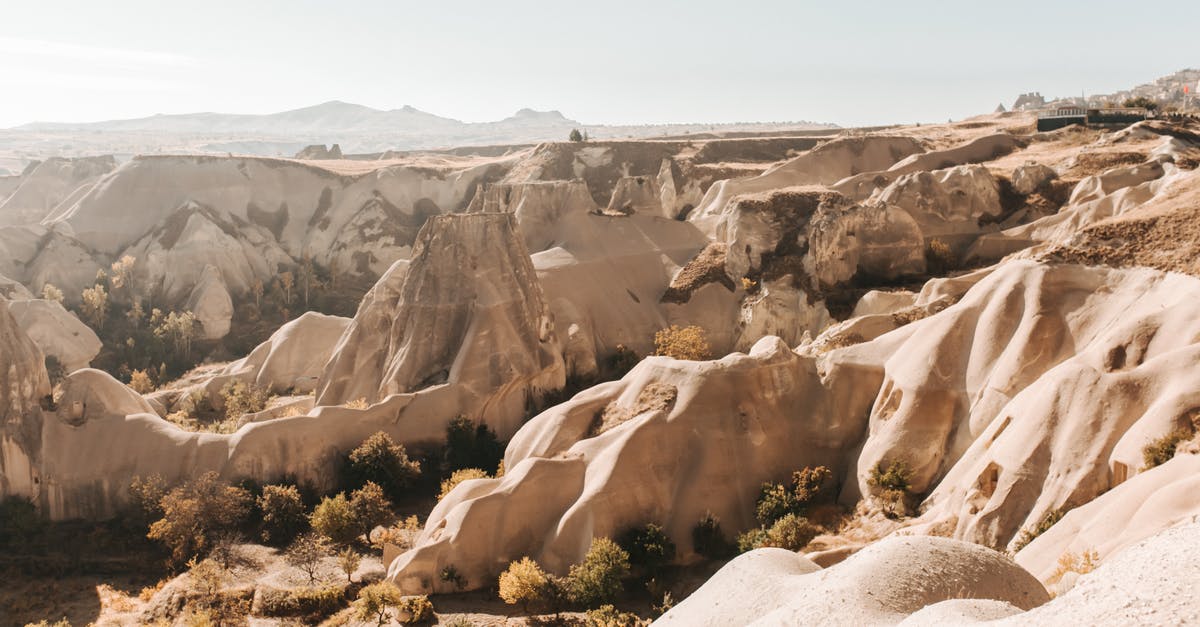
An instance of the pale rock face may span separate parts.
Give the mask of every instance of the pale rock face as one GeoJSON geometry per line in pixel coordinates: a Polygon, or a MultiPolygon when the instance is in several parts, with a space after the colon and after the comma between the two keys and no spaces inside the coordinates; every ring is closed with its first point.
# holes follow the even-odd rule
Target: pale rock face
{"type": "Polygon", "coordinates": [[[270,233],[255,225],[236,225],[222,220],[216,212],[189,202],[173,213],[163,225],[148,234],[122,253],[138,260],[135,270],[139,288],[151,292],[160,292],[168,303],[182,303],[206,282],[210,280],[208,267],[215,270],[228,291],[238,295],[249,294],[257,280],[267,284],[278,274],[277,268],[282,264],[291,264],[291,259],[274,241],[270,233]]]}
{"type": "Polygon", "coordinates": [[[583,180],[567,181],[513,183],[500,183],[487,185],[473,198],[469,212],[512,213],[518,221],[528,249],[532,252],[540,252],[553,246],[564,229],[578,223],[585,215],[599,210],[583,180]]]}
{"type": "Polygon", "coordinates": [[[858,173],[885,170],[897,162],[921,151],[920,142],[908,137],[869,136],[837,139],[818,146],[791,160],[770,169],[756,177],[718,181],[713,184],[688,218],[707,233],[713,233],[714,224],[725,211],[725,207],[739,195],[754,194],[791,186],[828,185],[858,173]]]}
{"type": "Polygon", "coordinates": [[[851,315],[852,318],[868,315],[883,314],[890,314],[914,305],[917,295],[907,291],[889,291],[871,290],[860,298],[851,315]]]}
{"type": "Polygon", "coordinates": [[[203,340],[218,340],[229,334],[233,312],[233,303],[219,269],[212,265],[206,265],[203,270],[200,278],[187,301],[186,309],[194,314],[203,331],[203,340]]]}
{"type": "Polygon", "coordinates": [[[1051,181],[1057,178],[1055,170],[1045,165],[1031,162],[1014,169],[1012,179],[1013,188],[1018,194],[1029,195],[1038,191],[1051,181]]]}
{"type": "Polygon", "coordinates": [[[42,419],[41,400],[51,392],[41,350],[21,329],[10,311],[10,303],[0,296],[0,497],[12,495],[36,498],[42,437],[41,428],[42,419]]]}
{"type": "Polygon", "coordinates": [[[747,351],[761,338],[768,336],[777,336],[790,346],[798,345],[805,334],[816,334],[834,321],[822,301],[809,303],[809,295],[794,285],[791,275],[787,275],[776,281],[764,281],[756,292],[743,297],[738,318],[738,338],[734,345],[734,350],[747,351]]]}
{"type": "Polygon", "coordinates": [[[501,434],[514,432],[525,406],[526,399],[562,385],[565,376],[560,347],[530,259],[512,214],[481,213],[433,217],[416,245],[387,335],[367,340],[388,345],[383,362],[371,371],[354,367],[340,355],[331,360],[319,385],[319,404],[352,401],[353,390],[362,389],[368,402],[445,383],[460,385],[480,400],[479,414],[501,434]]]}
{"type": "Polygon", "coordinates": [[[872,201],[895,206],[907,212],[920,225],[921,231],[926,239],[951,236],[973,236],[979,232],[979,219],[998,215],[1002,212],[997,182],[985,166],[971,165],[930,172],[924,171],[901,176],[886,188],[872,196],[872,201]]]}
{"type": "Polygon", "coordinates": [[[55,230],[40,238],[36,255],[28,261],[24,278],[27,285],[38,291],[47,283],[53,284],[61,290],[67,303],[76,303],[80,301],[82,291],[94,285],[97,273],[102,267],[86,249],[72,238],[55,230]]]}
{"type": "Polygon", "coordinates": [[[351,319],[314,312],[308,312],[283,325],[247,356],[230,364],[223,370],[222,375],[246,380],[277,393],[305,394],[314,390],[325,365],[334,353],[335,348],[352,322],[351,319]]]}
{"type": "Polygon", "coordinates": [[[803,557],[778,549],[759,549],[735,558],[693,594],[658,619],[654,625],[715,626],[737,624],[763,626],[813,624],[894,625],[931,604],[957,599],[986,599],[1027,611],[1048,601],[1049,596],[1038,580],[1003,555],[977,545],[937,537],[887,538],[822,571],[803,557]]]}
{"type": "Polygon", "coordinates": [[[0,297],[10,300],[30,300],[34,298],[31,292],[23,285],[19,282],[0,275],[0,297]]]}
{"type": "Polygon", "coordinates": [[[1101,563],[1130,546],[1169,528],[1198,519],[1200,515],[1200,455],[1177,454],[1174,458],[1162,465],[1131,478],[1091,501],[1067,512],[1064,517],[1022,549],[1015,558],[1019,564],[1045,581],[1053,574],[1059,557],[1066,553],[1081,554],[1094,550],[1101,563]]]}
{"type": "Polygon", "coordinates": [[[0,225],[14,225],[37,224],[57,206],[81,196],[103,176],[118,167],[116,161],[112,156],[70,158],[50,158],[37,164],[19,178],[19,183],[5,199],[0,194],[0,225]]]}
{"type": "Polygon", "coordinates": [[[949,148],[913,154],[885,169],[861,171],[830,185],[830,188],[853,200],[861,202],[905,175],[925,171],[941,170],[967,164],[984,162],[1009,153],[1022,145],[1022,140],[1007,133],[999,133],[978,138],[949,148]]]}
{"type": "Polygon", "coordinates": [[[54,356],[68,372],[88,367],[89,363],[99,352],[102,347],[101,342],[92,329],[83,323],[72,313],[66,310],[56,301],[37,299],[10,301],[9,309],[19,326],[37,345],[45,356],[54,356]]]}
{"type": "Polygon", "coordinates": [[[654,215],[663,215],[664,211],[662,203],[661,187],[655,176],[628,176],[619,179],[613,192],[607,210],[612,213],[628,214],[639,213],[648,213],[654,215]]]}
{"type": "Polygon", "coordinates": [[[823,287],[833,287],[847,282],[860,273],[880,279],[889,279],[922,274],[925,270],[924,242],[920,227],[906,211],[887,205],[856,205],[848,208],[824,204],[813,217],[809,225],[808,250],[803,259],[803,266],[815,283],[823,287]]]}
{"type": "Polygon", "coordinates": [[[1197,404],[1192,386],[1185,382],[1196,376],[1198,346],[1185,339],[1200,337],[1195,310],[1200,280],[1156,271],[1035,265],[1010,261],[981,281],[953,307],[875,340],[872,344],[899,343],[886,365],[887,378],[870,417],[870,433],[858,461],[858,487],[867,493],[871,468],[895,460],[906,460],[913,469],[912,487],[918,492],[933,490],[922,506],[925,521],[953,521],[954,537],[995,547],[1011,546],[1020,529],[1031,527],[1053,510],[1091,500],[1134,472],[1125,460],[1113,459],[1119,443],[1138,424],[1140,434],[1164,433],[1197,404]]]}
{"type": "Polygon", "coordinates": [[[714,362],[678,361],[663,357],[647,357],[620,381],[598,385],[532,419],[512,439],[506,452],[506,475],[501,479],[473,481],[459,486],[434,509],[416,547],[391,564],[388,576],[407,592],[440,588],[439,570],[453,563],[474,586],[492,580],[511,561],[527,554],[552,571],[562,573],[584,555],[592,536],[614,536],[629,527],[650,520],[660,521],[683,555],[690,555],[691,528],[710,510],[731,533],[751,525],[754,500],[763,481],[779,479],[800,464],[825,464],[841,469],[843,455],[860,441],[864,422],[846,417],[864,416],[880,375],[858,367],[834,365],[820,375],[815,360],[795,354],[779,338],[763,338],[748,355],[736,353],[714,362]]]}

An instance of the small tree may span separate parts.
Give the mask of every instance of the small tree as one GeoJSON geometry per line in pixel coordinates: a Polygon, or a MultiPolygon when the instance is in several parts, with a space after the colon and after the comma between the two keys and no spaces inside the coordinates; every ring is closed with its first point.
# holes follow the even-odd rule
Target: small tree
{"type": "Polygon", "coordinates": [[[285,271],[279,275],[280,286],[284,293],[285,304],[289,306],[292,304],[292,292],[295,282],[293,273],[289,271],[285,271]]]}
{"type": "Polygon", "coordinates": [[[1138,96],[1138,97],[1127,99],[1123,104],[1124,107],[1131,108],[1143,108],[1152,111],[1159,108],[1159,103],[1145,96],[1138,96]]]}
{"type": "Polygon", "coordinates": [[[392,584],[385,581],[366,586],[360,590],[357,599],[354,604],[356,617],[360,620],[374,620],[380,627],[389,621],[391,611],[398,608],[403,598],[398,589],[392,584]]]}
{"type": "Polygon", "coordinates": [[[339,493],[333,497],[326,497],[315,507],[310,517],[310,524],[315,531],[336,543],[346,545],[353,542],[358,533],[359,527],[353,509],[343,493],[339,493]]]}
{"type": "Polygon", "coordinates": [[[47,283],[43,285],[42,292],[42,298],[46,300],[50,300],[62,303],[64,299],[64,295],[63,292],[51,283],[47,283]]]}
{"type": "Polygon", "coordinates": [[[148,374],[145,370],[133,370],[130,376],[129,387],[139,394],[148,394],[154,390],[154,386],[148,374]]]}
{"type": "Polygon", "coordinates": [[[128,255],[124,255],[118,261],[111,263],[111,284],[114,290],[125,288],[132,289],[132,280],[134,268],[136,260],[133,256],[128,255]]]}
{"type": "Polygon", "coordinates": [[[316,576],[320,569],[321,561],[330,554],[330,548],[326,538],[316,533],[311,532],[298,537],[287,550],[284,556],[288,564],[302,571],[308,575],[310,584],[316,582],[316,576]]]}
{"type": "Polygon", "coordinates": [[[622,580],[630,574],[629,554],[609,538],[594,538],[584,560],[570,568],[566,583],[568,598],[573,602],[589,608],[612,600],[622,589],[622,580]]]}
{"type": "Polygon", "coordinates": [[[163,476],[154,474],[144,478],[140,476],[134,476],[129,487],[130,503],[135,517],[139,518],[142,523],[148,527],[151,522],[162,517],[163,512],[161,502],[167,491],[167,486],[163,476]]]}
{"type": "Polygon", "coordinates": [[[103,285],[96,285],[90,288],[84,289],[82,293],[81,312],[85,320],[97,330],[102,330],[108,311],[108,294],[103,285]]]}
{"type": "Polygon", "coordinates": [[[127,319],[135,330],[139,328],[141,322],[145,316],[145,312],[140,299],[135,298],[130,308],[125,314],[127,319]]]}
{"type": "Polygon", "coordinates": [[[362,556],[352,548],[348,547],[338,553],[338,563],[339,567],[346,575],[349,583],[353,583],[353,575],[361,564],[362,556]]]}
{"type": "Polygon", "coordinates": [[[520,604],[524,612],[528,613],[530,604],[542,600],[544,597],[549,580],[548,576],[535,561],[528,557],[524,557],[518,561],[511,562],[509,566],[500,576],[498,581],[499,593],[500,598],[506,603],[512,605],[520,604]]]}
{"type": "MultiPolygon", "coordinates": [[[[160,339],[168,342],[172,345],[178,356],[186,360],[190,358],[190,350],[194,339],[197,333],[196,326],[197,322],[193,313],[189,311],[181,312],[171,312],[162,318],[161,312],[154,310],[160,314],[157,319],[161,320],[154,329],[154,335],[160,339]]],[[[151,322],[155,322],[156,317],[152,313],[151,322]]]]}
{"type": "Polygon", "coordinates": [[[263,488],[262,494],[258,499],[258,505],[262,512],[262,536],[264,541],[276,545],[282,545],[290,542],[307,526],[307,519],[301,494],[295,486],[287,485],[268,485],[263,488]]]}
{"type": "Polygon", "coordinates": [[[632,566],[640,569],[650,578],[654,578],[666,566],[674,560],[676,553],[676,547],[660,526],[652,522],[643,527],[639,527],[628,530],[620,537],[618,543],[629,554],[629,561],[632,566]]]}
{"type": "Polygon", "coordinates": [[[707,341],[705,332],[701,327],[694,325],[681,328],[676,325],[658,331],[655,336],[656,354],[663,355],[682,360],[706,360],[711,358],[711,349],[707,341]]]}
{"type": "Polygon", "coordinates": [[[477,424],[463,415],[457,415],[446,428],[446,444],[443,459],[443,472],[449,474],[459,470],[470,468],[482,469],[495,468],[503,458],[504,446],[498,439],[495,433],[484,423],[477,424]]]}
{"type": "Polygon", "coordinates": [[[236,529],[248,514],[252,500],[251,495],[244,489],[232,486],[221,480],[216,472],[207,472],[199,477],[166,493],[161,499],[162,517],[151,525],[147,537],[161,542],[170,549],[175,563],[183,563],[194,556],[207,552],[211,547],[219,532],[236,529]]]}
{"type": "Polygon", "coordinates": [[[569,134],[569,141],[574,142],[583,142],[584,138],[580,130],[578,129],[572,129],[569,134]]]}
{"type": "Polygon", "coordinates": [[[371,530],[378,526],[387,524],[392,517],[391,504],[379,486],[373,482],[367,482],[363,487],[353,492],[349,502],[359,534],[369,537],[371,530]]]}
{"type": "Polygon", "coordinates": [[[351,489],[360,487],[369,481],[378,484],[390,499],[400,499],[403,495],[405,490],[420,473],[420,465],[415,460],[410,460],[404,447],[394,442],[391,437],[384,432],[380,431],[367,438],[362,444],[351,452],[346,463],[345,474],[346,488],[351,489]]]}

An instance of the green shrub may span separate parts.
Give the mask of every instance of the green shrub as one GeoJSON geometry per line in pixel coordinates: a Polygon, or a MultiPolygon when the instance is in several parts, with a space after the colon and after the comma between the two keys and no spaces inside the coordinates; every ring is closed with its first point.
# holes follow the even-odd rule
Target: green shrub
{"type": "Polygon", "coordinates": [[[457,471],[467,469],[486,469],[497,468],[503,459],[504,447],[495,434],[485,423],[476,424],[465,416],[459,415],[451,421],[446,430],[446,444],[443,459],[443,476],[450,476],[457,471]]]}
{"type": "Polygon", "coordinates": [[[775,522],[766,532],[766,543],[760,546],[768,546],[781,548],[793,551],[802,550],[815,537],[822,532],[820,528],[812,524],[805,518],[789,513],[775,522]]]}
{"type": "Polygon", "coordinates": [[[627,552],[631,566],[638,568],[651,577],[655,576],[662,568],[672,563],[676,554],[676,547],[660,526],[652,522],[643,527],[633,528],[622,534],[618,541],[621,548],[627,552]]]}
{"type": "Polygon", "coordinates": [[[566,590],[568,598],[572,603],[587,607],[593,607],[612,600],[622,589],[622,580],[630,574],[629,554],[609,538],[593,538],[591,545],[582,562],[571,567],[566,582],[566,590]]]}
{"type": "Polygon", "coordinates": [[[434,618],[434,607],[426,595],[418,595],[414,596],[404,596],[396,606],[400,615],[400,621],[404,624],[418,624],[430,621],[434,618]]]}
{"type": "Polygon", "coordinates": [[[270,588],[261,588],[259,594],[259,615],[266,617],[280,617],[303,616],[311,619],[328,617],[345,605],[345,586],[326,585],[315,587],[305,587],[288,590],[282,590],[270,588]]]}
{"type": "Polygon", "coordinates": [[[235,420],[245,415],[260,412],[265,408],[269,397],[269,389],[252,384],[248,384],[240,380],[232,380],[222,388],[221,395],[223,399],[226,419],[235,420]]]}
{"type": "Polygon", "coordinates": [[[769,541],[769,536],[767,530],[761,527],[747,530],[738,536],[737,541],[737,549],[739,553],[744,553],[767,545],[769,541]]]}
{"type": "Polygon", "coordinates": [[[788,514],[803,515],[809,506],[824,497],[826,493],[824,488],[832,476],[831,472],[826,466],[805,468],[792,474],[790,483],[786,485],[782,484],[764,483],[761,488],[760,495],[756,505],[756,517],[763,526],[769,526],[788,514]]]}
{"type": "Polygon", "coordinates": [[[369,536],[371,530],[377,526],[386,525],[393,517],[391,503],[384,494],[383,489],[373,482],[368,481],[363,487],[352,492],[349,503],[359,534],[369,536]]]}
{"type": "Polygon", "coordinates": [[[1175,455],[1178,444],[1190,438],[1192,434],[1187,429],[1178,429],[1148,443],[1142,450],[1144,466],[1142,470],[1148,470],[1170,461],[1175,455]]]}
{"type": "Polygon", "coordinates": [[[891,518],[899,518],[910,514],[912,497],[910,481],[912,473],[905,462],[897,460],[885,466],[881,464],[872,469],[868,484],[878,488],[877,497],[882,506],[884,514],[891,518]]]}
{"type": "Polygon", "coordinates": [[[695,551],[706,558],[716,560],[726,559],[734,552],[735,548],[722,531],[719,520],[710,511],[701,519],[693,529],[692,534],[693,546],[695,551]]]}
{"type": "Polygon", "coordinates": [[[315,582],[323,560],[330,555],[331,549],[325,537],[317,533],[310,532],[299,537],[293,542],[284,555],[286,563],[308,574],[310,584],[315,582]]]}
{"type": "Polygon", "coordinates": [[[351,544],[360,531],[359,524],[353,509],[343,493],[339,493],[333,497],[326,497],[315,507],[310,517],[310,523],[314,531],[339,544],[351,544]]]}
{"type": "Polygon", "coordinates": [[[1066,515],[1064,509],[1057,509],[1049,512],[1032,528],[1023,529],[1013,547],[1013,553],[1018,552],[1035,539],[1049,529],[1066,515]]]}
{"type": "Polygon", "coordinates": [[[388,498],[395,500],[402,498],[405,490],[416,478],[420,472],[420,466],[418,462],[410,460],[404,447],[394,442],[391,437],[384,432],[380,431],[372,435],[350,453],[344,466],[343,484],[346,489],[357,489],[371,481],[381,487],[388,498]]]}
{"type": "Polygon", "coordinates": [[[355,617],[361,620],[373,620],[381,626],[388,622],[392,611],[398,608],[403,599],[397,587],[389,582],[385,581],[362,587],[354,604],[354,613],[355,617]]]}
{"type": "Polygon", "coordinates": [[[586,626],[591,627],[640,627],[647,623],[633,613],[620,611],[610,604],[606,604],[595,609],[589,610],[586,614],[586,626]]]}
{"type": "Polygon", "coordinates": [[[453,584],[457,590],[461,590],[465,589],[467,585],[467,580],[454,565],[449,565],[442,569],[440,576],[441,581],[453,584]]]}
{"type": "Polygon", "coordinates": [[[285,485],[268,485],[263,488],[262,494],[258,499],[258,505],[262,513],[262,538],[267,543],[276,546],[282,546],[289,543],[308,526],[308,522],[303,501],[299,491],[295,486],[285,485]]]}
{"type": "Polygon", "coordinates": [[[528,557],[524,557],[518,561],[511,562],[508,568],[499,576],[498,583],[499,596],[506,603],[512,605],[520,604],[523,610],[527,612],[530,604],[545,600],[547,594],[550,578],[537,563],[528,557]]]}

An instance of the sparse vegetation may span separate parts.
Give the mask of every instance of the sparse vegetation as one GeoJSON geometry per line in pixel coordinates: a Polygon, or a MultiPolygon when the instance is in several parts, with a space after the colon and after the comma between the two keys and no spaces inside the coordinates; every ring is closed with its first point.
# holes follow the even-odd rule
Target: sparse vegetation
{"type": "Polygon", "coordinates": [[[62,291],[51,283],[47,283],[43,285],[41,293],[42,299],[55,301],[61,304],[64,299],[64,295],[62,291]]]}
{"type": "Polygon", "coordinates": [[[147,394],[153,391],[155,387],[149,376],[145,370],[133,370],[130,376],[129,387],[139,394],[147,394]]]}
{"type": "Polygon", "coordinates": [[[351,547],[347,547],[338,553],[338,565],[342,572],[346,574],[348,583],[353,583],[353,575],[360,566],[363,556],[351,547]]]}
{"type": "Polygon", "coordinates": [[[441,581],[453,584],[457,590],[461,590],[465,589],[467,585],[467,580],[455,566],[451,564],[442,569],[440,576],[441,581]]]}
{"type": "Polygon", "coordinates": [[[1123,106],[1127,108],[1143,108],[1152,111],[1159,108],[1159,103],[1153,99],[1143,96],[1138,96],[1124,101],[1123,106]]]}
{"type": "Polygon", "coordinates": [[[714,560],[726,559],[733,553],[736,547],[730,542],[721,528],[719,520],[710,511],[697,523],[692,532],[693,546],[696,552],[706,558],[714,560]]]}
{"type": "Polygon", "coordinates": [[[594,607],[612,600],[623,590],[622,582],[630,573],[629,554],[609,538],[594,538],[582,562],[571,567],[566,583],[567,596],[571,602],[584,607],[594,607]]]}
{"type": "Polygon", "coordinates": [[[872,469],[868,484],[878,489],[877,497],[882,506],[885,515],[892,518],[899,518],[909,515],[911,507],[911,480],[912,472],[904,461],[897,460],[885,465],[881,464],[872,469]]]}
{"type": "Polygon", "coordinates": [[[490,427],[481,422],[477,424],[465,416],[460,415],[452,419],[446,430],[446,444],[443,457],[443,476],[452,476],[454,472],[466,469],[483,469],[496,468],[503,459],[504,447],[490,427]]]}
{"type": "Polygon", "coordinates": [[[215,472],[208,472],[193,480],[172,489],[160,499],[162,517],[151,525],[147,537],[161,543],[170,550],[172,560],[178,565],[198,555],[204,555],[211,549],[216,538],[220,533],[237,529],[245,518],[250,509],[252,498],[246,490],[221,480],[215,472]]]}
{"type": "Polygon", "coordinates": [[[1064,509],[1057,509],[1049,512],[1032,528],[1023,529],[1013,546],[1012,553],[1017,553],[1035,539],[1041,535],[1062,519],[1065,514],[1064,509]]]}
{"type": "Polygon", "coordinates": [[[595,609],[589,610],[586,614],[586,623],[588,627],[641,627],[648,624],[635,614],[618,610],[612,604],[606,604],[595,609]]]}
{"type": "Polygon", "coordinates": [[[1169,461],[1175,456],[1179,443],[1188,440],[1193,434],[1187,429],[1177,429],[1148,443],[1142,450],[1143,462],[1143,470],[1147,470],[1161,465],[1169,461]]]}
{"type": "Polygon", "coordinates": [[[655,338],[656,354],[683,360],[706,360],[711,358],[711,349],[706,338],[705,332],[701,327],[693,325],[682,328],[676,325],[671,326],[656,333],[655,338]]]}
{"type": "Polygon", "coordinates": [[[584,141],[583,135],[579,129],[572,129],[569,134],[568,138],[570,142],[576,142],[576,143],[584,141]]]}
{"type": "Polygon", "coordinates": [[[284,554],[285,560],[289,565],[302,571],[308,576],[310,584],[316,582],[318,572],[320,571],[322,560],[330,555],[331,549],[325,537],[315,532],[311,532],[300,536],[294,541],[284,554]]]}
{"type": "Polygon", "coordinates": [[[500,598],[506,603],[512,605],[521,605],[523,611],[527,613],[531,604],[544,600],[546,596],[550,578],[537,563],[528,557],[524,557],[520,560],[511,562],[508,568],[499,576],[498,585],[500,598]]]}
{"type": "Polygon", "coordinates": [[[392,505],[385,495],[381,487],[375,483],[368,481],[363,487],[353,492],[350,497],[349,504],[355,522],[357,526],[358,535],[369,536],[371,530],[378,526],[387,524],[393,517],[391,509],[392,505]]]}
{"type": "Polygon", "coordinates": [[[346,545],[353,542],[359,531],[359,526],[349,501],[342,492],[332,497],[326,497],[315,507],[310,517],[310,523],[314,531],[336,543],[346,545]]]}
{"type": "Polygon", "coordinates": [[[1080,555],[1068,551],[1062,554],[1057,561],[1056,568],[1048,579],[1048,583],[1054,583],[1059,581],[1068,573],[1073,572],[1081,575],[1091,572],[1097,568],[1100,560],[1098,552],[1091,550],[1084,550],[1080,555]]]}
{"type": "Polygon", "coordinates": [[[368,482],[372,482],[379,486],[387,497],[394,500],[402,497],[405,491],[420,473],[420,466],[418,462],[410,460],[403,445],[398,444],[385,432],[380,431],[367,438],[362,444],[350,453],[344,466],[343,484],[346,489],[360,488],[368,482]]]}
{"type": "Polygon", "coordinates": [[[221,396],[224,402],[225,417],[229,420],[236,420],[245,415],[260,412],[265,408],[269,398],[269,391],[265,388],[236,379],[227,383],[221,390],[221,396]]]}
{"type": "Polygon", "coordinates": [[[397,605],[400,622],[404,624],[419,624],[427,622],[434,618],[434,607],[426,595],[404,596],[397,605]]]}
{"type": "Polygon", "coordinates": [[[441,482],[438,498],[440,500],[450,493],[458,484],[468,480],[474,479],[489,478],[488,474],[482,470],[475,468],[468,468],[454,471],[450,478],[446,479],[441,482]]]}
{"type": "Polygon", "coordinates": [[[388,582],[380,582],[363,587],[359,592],[354,607],[356,618],[366,621],[374,621],[381,626],[390,621],[393,610],[398,610],[403,598],[398,589],[392,584],[388,582]]]}
{"type": "Polygon", "coordinates": [[[940,276],[945,274],[957,266],[957,257],[950,246],[941,240],[936,238],[932,238],[927,242],[925,254],[928,273],[933,276],[940,276]]]}
{"type": "Polygon", "coordinates": [[[676,554],[676,546],[666,534],[660,525],[649,523],[643,527],[639,527],[631,529],[622,534],[618,540],[618,544],[628,555],[630,566],[642,572],[646,579],[656,578],[663,568],[672,563],[676,554]]]}
{"type": "Polygon", "coordinates": [[[104,286],[99,284],[89,288],[84,289],[81,295],[81,314],[85,322],[98,331],[102,331],[108,314],[108,294],[104,286]]]}
{"type": "Polygon", "coordinates": [[[263,488],[262,495],[258,498],[257,503],[262,513],[262,537],[265,542],[278,546],[289,544],[308,524],[303,501],[300,492],[295,486],[286,485],[268,485],[263,488]]]}

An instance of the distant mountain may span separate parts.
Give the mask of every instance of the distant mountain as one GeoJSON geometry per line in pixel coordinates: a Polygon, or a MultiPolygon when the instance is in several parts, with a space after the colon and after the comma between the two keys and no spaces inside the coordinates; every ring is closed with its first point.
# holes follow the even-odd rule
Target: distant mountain
{"type": "Polygon", "coordinates": [[[339,143],[346,154],[380,153],[390,150],[420,150],[468,146],[528,144],[545,141],[565,141],[572,129],[582,129],[595,139],[681,135],[716,132],[765,132],[837,128],[808,122],[761,123],[633,125],[624,126],[586,125],[557,111],[538,111],[525,108],[502,120],[487,122],[465,122],[425,112],[409,106],[385,111],[343,101],[333,101],[284,112],[257,115],[216,113],[162,114],[142,118],[83,123],[36,122],[0,131],[0,162],[21,164],[31,159],[65,155],[80,156],[104,154],[201,153],[227,152],[288,157],[307,145],[339,143]]]}

